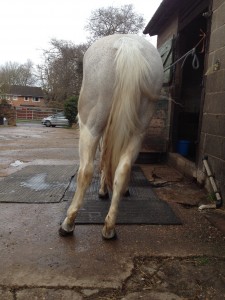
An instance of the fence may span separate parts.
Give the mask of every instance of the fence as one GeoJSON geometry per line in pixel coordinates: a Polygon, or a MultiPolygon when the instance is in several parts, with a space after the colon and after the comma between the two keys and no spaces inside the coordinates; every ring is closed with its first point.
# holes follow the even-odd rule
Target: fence
{"type": "Polygon", "coordinates": [[[58,109],[52,108],[44,108],[26,107],[16,107],[16,119],[33,120],[40,120],[43,118],[61,111],[63,111],[58,109]]]}

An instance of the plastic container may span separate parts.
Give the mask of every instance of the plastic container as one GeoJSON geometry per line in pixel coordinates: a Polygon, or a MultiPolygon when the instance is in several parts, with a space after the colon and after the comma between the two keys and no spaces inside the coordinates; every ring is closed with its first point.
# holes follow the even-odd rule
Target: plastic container
{"type": "Polygon", "coordinates": [[[4,122],[4,125],[7,126],[8,125],[8,121],[7,118],[3,118],[4,122]]]}
{"type": "Polygon", "coordinates": [[[179,140],[177,144],[177,152],[183,156],[188,156],[190,150],[190,146],[191,142],[188,140],[179,140]]]}

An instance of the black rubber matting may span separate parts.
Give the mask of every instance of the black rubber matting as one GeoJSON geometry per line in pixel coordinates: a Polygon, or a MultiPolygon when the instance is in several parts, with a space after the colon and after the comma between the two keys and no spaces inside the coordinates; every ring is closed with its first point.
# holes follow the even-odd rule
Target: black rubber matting
{"type": "MultiPolygon", "coordinates": [[[[123,197],[120,202],[119,211],[117,219],[117,224],[147,224],[170,225],[182,224],[180,220],[175,214],[171,207],[166,202],[159,199],[153,191],[149,182],[145,177],[140,167],[134,166],[132,170],[131,179],[129,187],[130,195],[129,197],[123,197]]],[[[92,183],[85,196],[84,203],[77,216],[75,224],[103,224],[110,205],[110,199],[106,200],[99,199],[98,194],[100,179],[96,173],[93,178],[92,183]]],[[[71,182],[69,189],[67,190],[63,199],[68,202],[67,209],[73,197],[75,189],[75,177],[71,182]]]]}
{"type": "Polygon", "coordinates": [[[0,182],[0,202],[31,203],[56,203],[62,200],[67,188],[68,188],[71,180],[71,177],[75,174],[78,167],[76,166],[60,165],[56,166],[42,165],[37,166],[28,166],[21,170],[10,175],[0,182]]]}

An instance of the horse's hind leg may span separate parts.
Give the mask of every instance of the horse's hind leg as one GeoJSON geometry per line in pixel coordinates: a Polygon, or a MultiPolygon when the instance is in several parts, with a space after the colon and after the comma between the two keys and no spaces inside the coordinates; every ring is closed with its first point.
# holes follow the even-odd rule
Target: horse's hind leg
{"type": "MultiPolygon", "coordinates": [[[[102,169],[101,174],[101,176],[99,192],[98,195],[100,199],[108,199],[109,197],[108,189],[106,184],[105,181],[105,175],[102,169]]],[[[129,197],[130,195],[130,193],[128,187],[125,190],[125,192],[123,194],[124,197],[129,197]]]]}
{"type": "Polygon", "coordinates": [[[98,194],[100,199],[108,199],[109,197],[109,195],[106,183],[105,182],[105,175],[102,169],[101,173],[101,177],[100,184],[99,194],[98,194]]]}
{"type": "Polygon", "coordinates": [[[80,138],[79,145],[80,161],[80,165],[77,178],[77,186],[75,194],[70,206],[67,212],[67,216],[63,222],[59,230],[59,234],[63,236],[69,235],[73,232],[75,225],[74,223],[77,213],[83,202],[84,196],[87,189],[90,184],[93,175],[94,163],[94,159],[96,151],[97,146],[99,141],[99,137],[92,136],[88,129],[81,124],[80,127],[80,138]]]}
{"type": "Polygon", "coordinates": [[[102,235],[104,239],[112,239],[116,237],[115,226],[119,203],[122,195],[123,195],[128,191],[127,187],[129,182],[131,169],[133,163],[139,151],[141,142],[141,137],[134,136],[131,140],[129,144],[125,153],[121,157],[117,168],[115,173],[113,185],[113,193],[110,208],[108,213],[105,219],[105,223],[102,231],[102,235]]]}

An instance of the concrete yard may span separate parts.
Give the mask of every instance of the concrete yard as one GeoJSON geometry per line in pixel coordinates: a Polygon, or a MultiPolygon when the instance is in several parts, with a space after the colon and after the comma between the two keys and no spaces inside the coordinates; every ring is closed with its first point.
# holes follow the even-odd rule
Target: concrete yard
{"type": "MultiPolygon", "coordinates": [[[[199,211],[198,205],[210,201],[207,192],[166,164],[160,165],[142,165],[143,171],[152,184],[152,188],[158,197],[168,202],[176,214],[182,220],[182,225],[117,225],[118,240],[104,241],[101,236],[101,225],[77,225],[73,236],[63,238],[58,235],[59,224],[65,212],[67,203],[63,202],[55,203],[0,203],[0,218],[1,222],[0,237],[0,271],[0,300],[61,299],[77,300],[82,299],[116,299],[130,300],[143,299],[163,300],[182,299],[225,299],[225,230],[224,226],[225,212],[223,208],[215,210],[199,211]]],[[[79,163],[78,148],[79,131],[75,129],[59,128],[47,128],[35,123],[21,123],[14,127],[0,127],[0,181],[28,166],[53,165],[57,166],[64,165],[72,166],[79,163]]]]}

